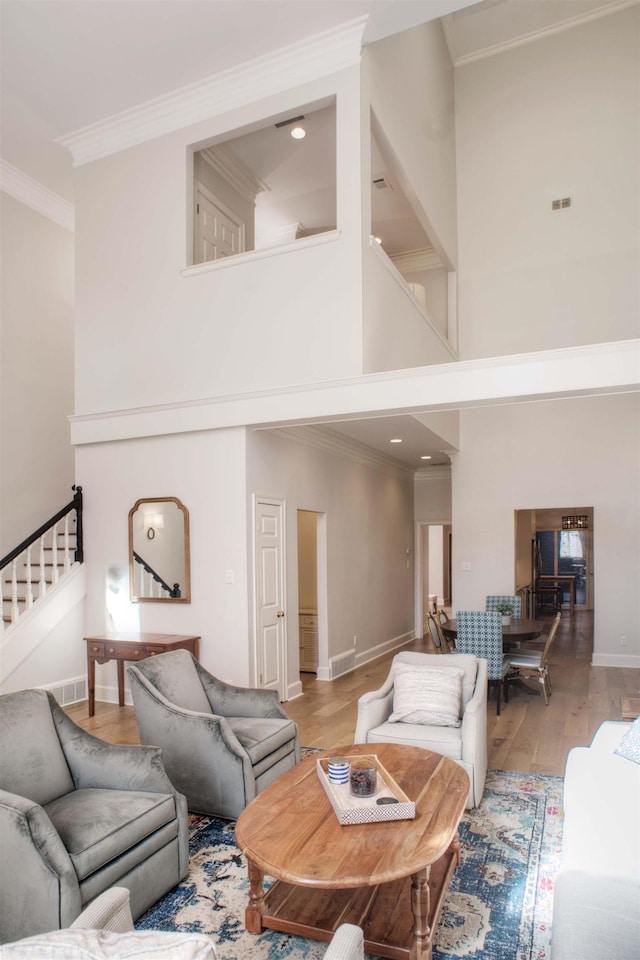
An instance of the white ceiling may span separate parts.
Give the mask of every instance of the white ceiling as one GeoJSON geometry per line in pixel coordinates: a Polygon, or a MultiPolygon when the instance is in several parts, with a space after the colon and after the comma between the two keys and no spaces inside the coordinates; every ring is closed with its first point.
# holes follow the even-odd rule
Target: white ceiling
{"type": "MultiPolygon", "coordinates": [[[[453,63],[462,63],[518,43],[620,6],[622,0],[371,0],[0,0],[1,122],[1,157],[66,200],[73,200],[73,172],[69,152],[54,141],[60,137],[191,84],[363,16],[368,17],[364,41],[369,43],[441,16],[453,63]]],[[[393,417],[331,425],[335,430],[414,467],[424,466],[419,455],[431,452],[434,464],[449,462],[440,440],[412,417],[393,417]],[[404,444],[389,445],[390,434],[404,437],[404,444]]]]}
{"type": "Polygon", "coordinates": [[[54,143],[55,139],[174,91],[363,16],[369,17],[364,40],[371,42],[458,9],[476,0],[0,0],[0,40],[2,115],[2,157],[64,198],[72,201],[72,173],[69,153],[54,143]]]}

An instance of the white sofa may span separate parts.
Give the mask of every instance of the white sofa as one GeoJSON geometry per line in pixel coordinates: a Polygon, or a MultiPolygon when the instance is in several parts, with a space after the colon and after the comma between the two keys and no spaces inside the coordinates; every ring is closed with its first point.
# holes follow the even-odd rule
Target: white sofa
{"type": "Polygon", "coordinates": [[[564,824],[561,863],[554,894],[551,954],[552,960],[640,960],[640,764],[614,753],[623,737],[631,728],[630,724],[621,722],[605,722],[599,728],[590,747],[572,748],[567,759],[564,790],[564,824]]]}

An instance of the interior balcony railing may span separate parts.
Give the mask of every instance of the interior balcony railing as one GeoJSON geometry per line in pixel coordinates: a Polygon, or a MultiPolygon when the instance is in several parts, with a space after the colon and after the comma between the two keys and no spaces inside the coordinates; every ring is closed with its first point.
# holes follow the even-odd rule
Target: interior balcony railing
{"type": "Polygon", "coordinates": [[[75,565],[83,562],[82,498],[82,487],[73,485],[74,496],[72,500],[13,550],[0,560],[0,574],[2,578],[2,617],[0,621],[0,636],[4,633],[7,624],[14,624],[39,601],[43,599],[48,591],[75,565]]]}

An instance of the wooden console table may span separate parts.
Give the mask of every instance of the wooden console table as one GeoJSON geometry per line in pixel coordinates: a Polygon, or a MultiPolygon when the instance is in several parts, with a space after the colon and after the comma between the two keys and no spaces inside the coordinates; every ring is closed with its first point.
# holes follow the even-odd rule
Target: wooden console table
{"type": "Polygon", "coordinates": [[[186,636],[150,633],[107,633],[102,635],[83,638],[87,646],[88,696],[89,717],[95,714],[95,662],[102,664],[112,660],[117,660],[119,705],[124,706],[124,662],[140,660],[159,654],[178,649],[188,649],[197,660],[199,636],[186,636]]]}

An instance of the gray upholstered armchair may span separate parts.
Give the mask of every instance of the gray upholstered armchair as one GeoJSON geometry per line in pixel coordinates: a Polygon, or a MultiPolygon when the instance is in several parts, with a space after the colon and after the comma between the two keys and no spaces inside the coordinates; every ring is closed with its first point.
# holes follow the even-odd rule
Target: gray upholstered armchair
{"type": "Polygon", "coordinates": [[[107,744],[84,731],[69,719],[50,694],[39,690],[25,690],[0,697],[0,943],[70,925],[89,902],[115,883],[131,891],[131,909],[136,918],[181,880],[188,872],[188,834],[186,801],[169,782],[158,748],[107,744]]]}
{"type": "Polygon", "coordinates": [[[235,687],[222,682],[203,668],[187,650],[176,650],[141,661],[127,667],[141,741],[161,747],[164,765],[172,782],[186,797],[189,810],[234,819],[255,796],[300,759],[298,725],[287,717],[274,691],[235,687]]]}
{"type": "Polygon", "coordinates": [[[354,743],[402,743],[425,748],[455,760],[466,770],[470,778],[470,790],[466,806],[470,808],[478,805],[482,798],[487,769],[487,661],[471,655],[461,654],[436,655],[405,651],[394,656],[388,677],[380,689],[363,694],[359,699],[354,743]],[[421,690],[420,671],[440,671],[444,669],[460,674],[459,704],[457,708],[458,724],[452,724],[442,712],[443,704],[442,693],[425,681],[421,690]],[[408,693],[409,706],[405,719],[398,719],[400,708],[397,695],[396,678],[401,673],[411,675],[413,670],[415,695],[408,693]]]}

